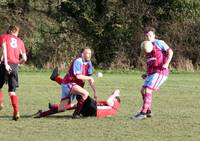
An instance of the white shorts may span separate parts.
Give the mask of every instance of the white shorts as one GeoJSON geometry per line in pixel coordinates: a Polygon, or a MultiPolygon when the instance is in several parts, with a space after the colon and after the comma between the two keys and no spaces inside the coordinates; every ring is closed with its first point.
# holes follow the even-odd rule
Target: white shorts
{"type": "Polygon", "coordinates": [[[146,88],[148,88],[154,91],[155,91],[159,90],[160,86],[167,80],[168,76],[161,74],[157,73],[153,73],[155,74],[150,75],[145,78],[143,87],[146,88]]]}

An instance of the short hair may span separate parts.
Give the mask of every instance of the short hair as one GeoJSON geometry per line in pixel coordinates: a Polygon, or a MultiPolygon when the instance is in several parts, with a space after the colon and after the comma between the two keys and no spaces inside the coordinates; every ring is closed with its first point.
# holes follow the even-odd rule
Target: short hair
{"type": "Polygon", "coordinates": [[[19,27],[15,25],[11,25],[8,27],[7,34],[12,34],[18,32],[19,32],[19,27]]]}
{"type": "Polygon", "coordinates": [[[149,33],[147,32],[151,31],[155,34],[156,33],[156,29],[152,27],[145,27],[144,32],[144,34],[149,33]]]}
{"type": "Polygon", "coordinates": [[[91,48],[87,47],[85,47],[81,49],[81,53],[83,53],[86,49],[90,49],[91,51],[91,48]]]}

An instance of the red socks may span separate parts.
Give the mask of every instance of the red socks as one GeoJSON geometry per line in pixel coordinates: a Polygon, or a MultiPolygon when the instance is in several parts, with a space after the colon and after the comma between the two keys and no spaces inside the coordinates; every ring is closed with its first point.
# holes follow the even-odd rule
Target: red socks
{"type": "MultiPolygon", "coordinates": [[[[78,100],[77,106],[73,114],[74,115],[80,115],[81,111],[83,108],[85,100],[81,97],[83,96],[80,96],[78,100]]],[[[86,100],[87,100],[87,99],[86,98],[86,100]]]]}
{"type": "Polygon", "coordinates": [[[61,85],[63,79],[59,76],[56,76],[55,79],[56,82],[61,85]]]}
{"type": "Polygon", "coordinates": [[[13,107],[14,113],[15,113],[19,112],[18,101],[18,97],[15,95],[11,95],[10,98],[11,98],[11,102],[13,107]]]}

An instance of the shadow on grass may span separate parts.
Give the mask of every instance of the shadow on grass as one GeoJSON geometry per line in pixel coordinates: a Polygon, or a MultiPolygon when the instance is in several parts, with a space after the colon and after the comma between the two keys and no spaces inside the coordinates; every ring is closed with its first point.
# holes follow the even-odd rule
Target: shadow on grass
{"type": "Polygon", "coordinates": [[[61,119],[65,118],[63,119],[72,119],[72,115],[52,115],[50,116],[44,117],[42,118],[46,118],[50,119],[51,118],[61,119]]]}
{"type": "MultiPolygon", "coordinates": [[[[33,118],[33,115],[20,115],[20,118],[33,118]]],[[[0,116],[0,119],[3,118],[1,119],[6,118],[12,118],[12,116],[10,115],[2,115],[4,116],[0,116]]]]}
{"type": "MultiPolygon", "coordinates": [[[[70,115],[55,115],[39,118],[34,118],[34,116],[32,115],[21,115],[20,118],[20,120],[31,119],[39,120],[40,119],[41,120],[42,119],[46,120],[44,119],[50,119],[54,120],[57,119],[61,119],[72,120],[72,116],[70,115]]],[[[3,115],[1,116],[0,117],[0,121],[1,119],[6,120],[11,120],[14,118],[12,116],[8,115],[3,115]]]]}
{"type": "MultiPolygon", "coordinates": [[[[22,115],[21,114],[20,119],[26,119],[30,118],[35,119],[46,119],[44,118],[49,119],[72,119],[72,115],[53,115],[45,117],[39,118],[34,118],[34,115],[22,115]]],[[[4,116],[0,116],[0,119],[12,119],[12,116],[8,115],[2,115],[4,116]]],[[[82,119],[95,118],[93,117],[81,117],[83,118],[79,118],[82,119]]]]}

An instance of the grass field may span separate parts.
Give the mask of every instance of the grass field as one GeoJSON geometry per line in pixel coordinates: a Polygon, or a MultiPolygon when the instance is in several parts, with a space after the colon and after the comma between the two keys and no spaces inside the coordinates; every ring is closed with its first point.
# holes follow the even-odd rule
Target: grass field
{"type": "MultiPolygon", "coordinates": [[[[200,141],[200,74],[197,73],[171,74],[167,82],[163,86],[160,91],[155,93],[153,100],[153,108],[154,116],[150,119],[139,121],[131,120],[130,117],[139,110],[142,102],[139,92],[140,87],[142,83],[142,79],[140,79],[140,73],[132,73],[128,74],[116,73],[106,73],[103,78],[95,78],[97,86],[98,96],[99,99],[106,99],[114,89],[119,88],[121,92],[121,106],[119,111],[116,116],[109,118],[90,118],[74,120],[69,116],[73,113],[69,111],[63,113],[45,118],[37,119],[32,118],[31,115],[39,109],[45,110],[49,101],[54,102],[59,102],[60,91],[60,87],[49,79],[50,72],[20,72],[20,87],[17,91],[20,101],[20,105],[21,119],[16,122],[11,120],[12,110],[9,98],[7,94],[7,86],[4,87],[4,109],[0,113],[0,141],[71,141],[149,141],[200,141]]],[[[87,89],[91,90],[87,85],[87,89]]]]}

